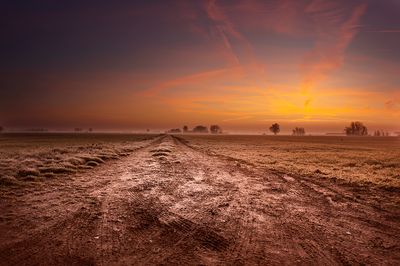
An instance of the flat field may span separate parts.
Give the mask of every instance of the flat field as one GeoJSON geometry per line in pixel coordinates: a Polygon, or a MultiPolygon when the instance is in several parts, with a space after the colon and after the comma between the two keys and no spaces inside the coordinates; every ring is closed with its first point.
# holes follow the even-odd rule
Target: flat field
{"type": "Polygon", "coordinates": [[[257,166],[263,166],[273,171],[294,175],[316,176],[314,178],[328,178],[339,179],[355,183],[369,183],[381,186],[400,188],[400,137],[344,137],[322,136],[249,136],[227,135],[214,136],[204,135],[189,135],[184,138],[189,140],[191,145],[209,152],[244,161],[257,166]]]}
{"type": "Polygon", "coordinates": [[[283,265],[400,265],[400,192],[399,177],[400,153],[399,138],[297,137],[281,136],[175,135],[83,134],[0,134],[0,265],[283,265]]]}

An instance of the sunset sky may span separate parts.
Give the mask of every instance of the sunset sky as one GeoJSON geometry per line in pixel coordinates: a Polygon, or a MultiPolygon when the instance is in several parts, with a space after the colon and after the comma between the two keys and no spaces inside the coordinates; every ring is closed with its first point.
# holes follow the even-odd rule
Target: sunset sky
{"type": "Polygon", "coordinates": [[[174,127],[217,124],[231,132],[266,132],[273,122],[280,122],[283,132],[288,132],[295,126],[305,127],[307,132],[340,132],[351,121],[358,120],[364,122],[371,130],[378,129],[400,131],[400,0],[226,0],[170,1],[166,0],[120,1],[10,1],[0,2],[0,125],[10,128],[43,127],[54,128],[93,127],[97,129],[124,129],[141,130],[147,128],[161,130],[174,127]]]}

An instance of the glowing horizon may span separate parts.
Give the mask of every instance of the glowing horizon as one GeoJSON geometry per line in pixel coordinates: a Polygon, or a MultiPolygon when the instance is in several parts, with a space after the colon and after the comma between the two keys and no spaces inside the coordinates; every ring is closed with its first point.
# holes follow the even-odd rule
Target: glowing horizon
{"type": "Polygon", "coordinates": [[[229,131],[266,132],[272,122],[282,123],[285,133],[297,126],[305,127],[307,132],[339,132],[352,121],[362,121],[371,130],[400,131],[400,2],[392,0],[383,1],[363,0],[339,1],[327,0],[271,1],[251,0],[226,1],[210,0],[206,1],[185,1],[123,2],[110,4],[106,1],[98,1],[95,5],[88,3],[54,3],[48,0],[39,6],[33,2],[22,6],[12,2],[2,4],[2,36],[6,37],[1,47],[1,59],[0,125],[11,128],[32,127],[64,128],[71,127],[89,127],[107,129],[164,129],[188,126],[217,124],[229,131]]]}

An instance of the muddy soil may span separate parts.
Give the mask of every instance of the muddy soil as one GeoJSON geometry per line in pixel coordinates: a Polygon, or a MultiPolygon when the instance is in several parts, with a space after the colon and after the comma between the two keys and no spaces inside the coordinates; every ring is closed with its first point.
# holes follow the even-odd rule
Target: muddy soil
{"type": "Polygon", "coordinates": [[[162,136],[134,152],[131,156],[105,164],[91,171],[66,177],[48,180],[39,185],[3,190],[0,199],[0,265],[277,265],[344,265],[349,264],[400,265],[400,207],[396,204],[400,192],[334,182],[329,179],[314,179],[272,172],[245,161],[237,161],[192,148],[179,138],[168,136],[162,136]]]}

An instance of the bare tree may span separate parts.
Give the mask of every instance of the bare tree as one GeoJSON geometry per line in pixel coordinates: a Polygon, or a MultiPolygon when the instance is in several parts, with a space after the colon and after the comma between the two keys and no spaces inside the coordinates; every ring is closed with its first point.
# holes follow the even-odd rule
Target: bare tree
{"type": "Polygon", "coordinates": [[[291,131],[293,131],[292,135],[297,136],[304,136],[305,134],[305,129],[301,127],[296,127],[296,128],[291,131]]]}
{"type": "Polygon", "coordinates": [[[378,130],[374,131],[374,136],[380,137],[380,136],[384,137],[386,136],[390,136],[390,133],[386,131],[386,132],[382,130],[378,130]]]}
{"type": "Polygon", "coordinates": [[[189,126],[185,125],[183,127],[183,132],[186,133],[188,132],[188,127],[189,126]]]}
{"type": "Polygon", "coordinates": [[[173,128],[175,129],[171,129],[166,132],[168,133],[181,133],[181,129],[179,128],[173,128]]]}
{"type": "Polygon", "coordinates": [[[279,124],[275,123],[269,128],[270,131],[274,133],[274,135],[276,135],[280,132],[280,128],[279,124]]]}
{"type": "Polygon", "coordinates": [[[193,132],[198,133],[208,133],[208,128],[204,126],[200,125],[196,126],[193,130],[193,132]]]}
{"type": "Polygon", "coordinates": [[[222,128],[218,125],[211,125],[210,128],[210,132],[214,134],[221,134],[222,132],[222,128]]]}
{"type": "Polygon", "coordinates": [[[350,126],[349,127],[345,127],[344,132],[345,130],[346,135],[364,136],[368,135],[368,131],[366,126],[362,123],[358,121],[354,122],[351,122],[350,126]]]}

